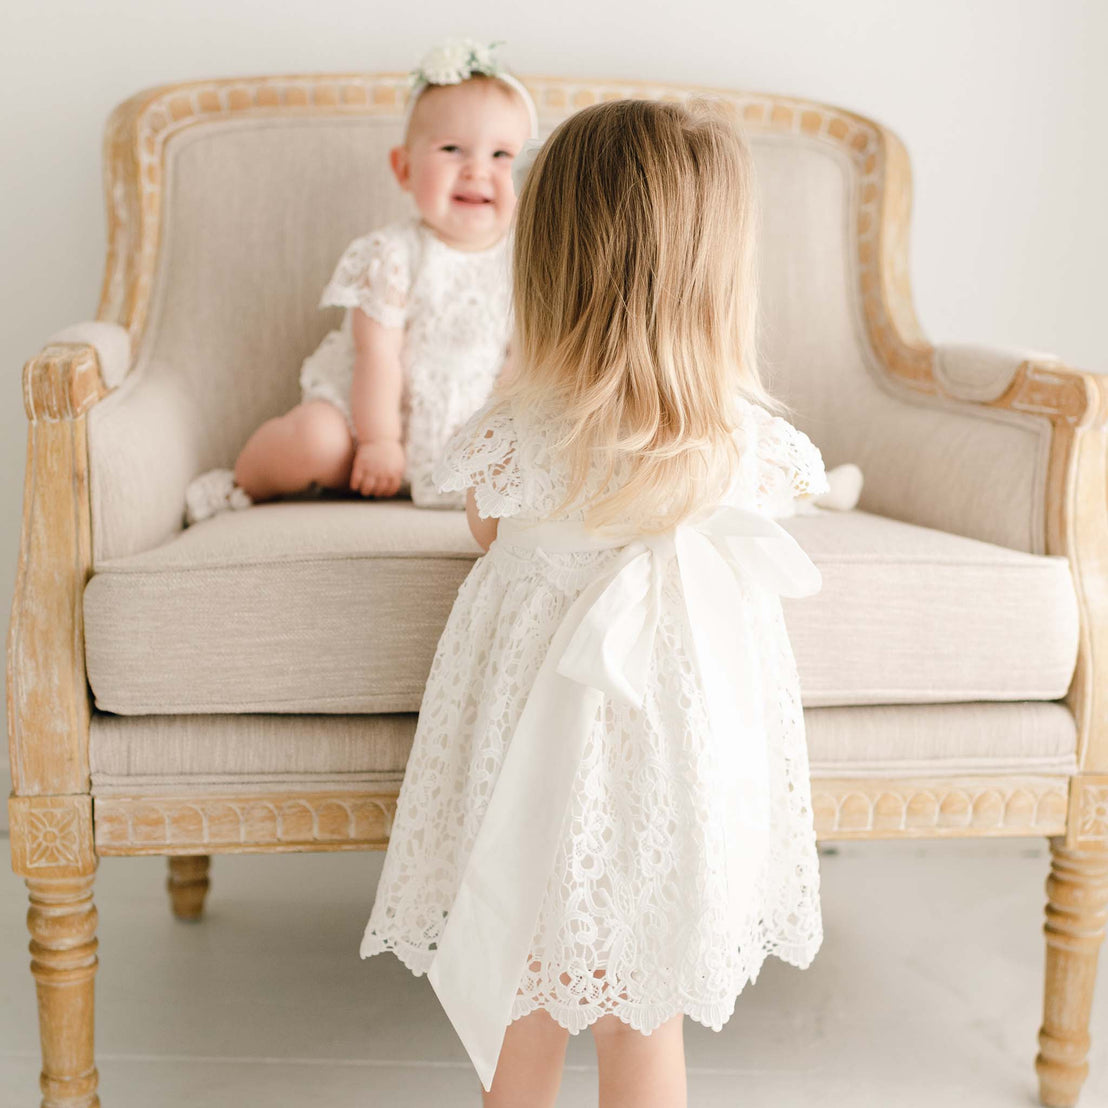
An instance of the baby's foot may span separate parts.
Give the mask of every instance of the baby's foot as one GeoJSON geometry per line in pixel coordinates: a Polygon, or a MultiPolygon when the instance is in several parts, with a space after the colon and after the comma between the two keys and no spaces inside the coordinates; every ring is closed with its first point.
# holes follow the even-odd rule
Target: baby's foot
{"type": "Polygon", "coordinates": [[[827,471],[829,490],[814,497],[805,497],[797,498],[795,505],[796,514],[816,514],[821,510],[831,510],[846,511],[852,510],[858,503],[863,482],[863,476],[859,467],[852,463],[844,463],[827,471]]]}
{"type": "Polygon", "coordinates": [[[190,483],[186,491],[186,525],[191,525],[208,518],[222,511],[246,508],[253,504],[252,498],[241,488],[235,485],[233,471],[226,469],[215,469],[199,476],[190,483]]]}
{"type": "Polygon", "coordinates": [[[852,463],[844,463],[826,472],[830,489],[816,497],[814,502],[819,506],[835,510],[846,511],[854,509],[859,500],[863,482],[862,472],[858,466],[852,463]]]}

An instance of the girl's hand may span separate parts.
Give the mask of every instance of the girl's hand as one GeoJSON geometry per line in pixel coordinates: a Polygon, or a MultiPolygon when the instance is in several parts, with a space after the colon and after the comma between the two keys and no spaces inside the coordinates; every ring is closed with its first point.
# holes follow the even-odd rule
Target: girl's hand
{"type": "Polygon", "coordinates": [[[350,479],[350,488],[364,496],[392,496],[397,492],[403,480],[405,465],[405,451],[398,439],[379,439],[359,443],[353,462],[350,479]]]}

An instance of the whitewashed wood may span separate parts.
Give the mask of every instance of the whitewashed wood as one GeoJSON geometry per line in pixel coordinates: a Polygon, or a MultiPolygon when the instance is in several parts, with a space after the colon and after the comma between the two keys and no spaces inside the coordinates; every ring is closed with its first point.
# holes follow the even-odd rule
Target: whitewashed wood
{"type": "Polygon", "coordinates": [[[206,855],[172,856],[168,858],[167,888],[170,894],[171,907],[176,918],[189,921],[199,920],[203,913],[205,899],[210,886],[210,857],[206,855]]]}

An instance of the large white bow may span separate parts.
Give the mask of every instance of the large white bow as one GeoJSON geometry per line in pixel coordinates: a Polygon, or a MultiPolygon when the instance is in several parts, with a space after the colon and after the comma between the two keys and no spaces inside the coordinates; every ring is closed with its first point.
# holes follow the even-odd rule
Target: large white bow
{"type": "Polygon", "coordinates": [[[576,522],[500,520],[496,542],[561,550],[626,546],[600,577],[582,590],[556,630],[511,739],[427,976],[474,1064],[485,1091],[489,1091],[552,870],[585,741],[603,711],[605,696],[642,708],[661,610],[665,565],[676,557],[718,770],[726,848],[728,916],[735,931],[760,906],[749,899],[769,844],[769,777],[759,645],[752,640],[751,586],[794,598],[820,590],[821,573],[787,531],[762,514],[725,504],[697,522],[687,521],[667,532],[618,543],[597,539],[576,522]]]}

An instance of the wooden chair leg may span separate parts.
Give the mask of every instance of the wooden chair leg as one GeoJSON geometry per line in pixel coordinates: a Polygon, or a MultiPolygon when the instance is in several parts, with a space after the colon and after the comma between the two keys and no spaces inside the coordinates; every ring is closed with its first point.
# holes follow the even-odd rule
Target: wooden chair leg
{"type": "Polygon", "coordinates": [[[210,857],[202,855],[190,856],[173,856],[168,858],[168,870],[167,888],[170,894],[173,913],[180,920],[195,921],[202,917],[205,898],[210,884],[209,877],[210,857]]]}
{"type": "Polygon", "coordinates": [[[1090,848],[1066,849],[1063,836],[1050,837],[1052,865],[1046,884],[1047,899],[1045,924],[1046,946],[1044,1012],[1035,1067],[1039,1078],[1041,1103],[1049,1108],[1074,1108],[1088,1073],[1089,1029],[1098,955],[1108,919],[1108,851],[1103,844],[1095,844],[1090,848]]]}
{"type": "Polygon", "coordinates": [[[94,1064],[93,1043],[94,1021],[94,980],[98,962],[96,930],[97,912],[92,900],[93,875],[56,879],[26,877],[30,903],[27,922],[31,937],[31,971],[36,983],[42,1056],[41,1088],[44,1108],[98,1108],[98,1075],[94,1064]]]}

